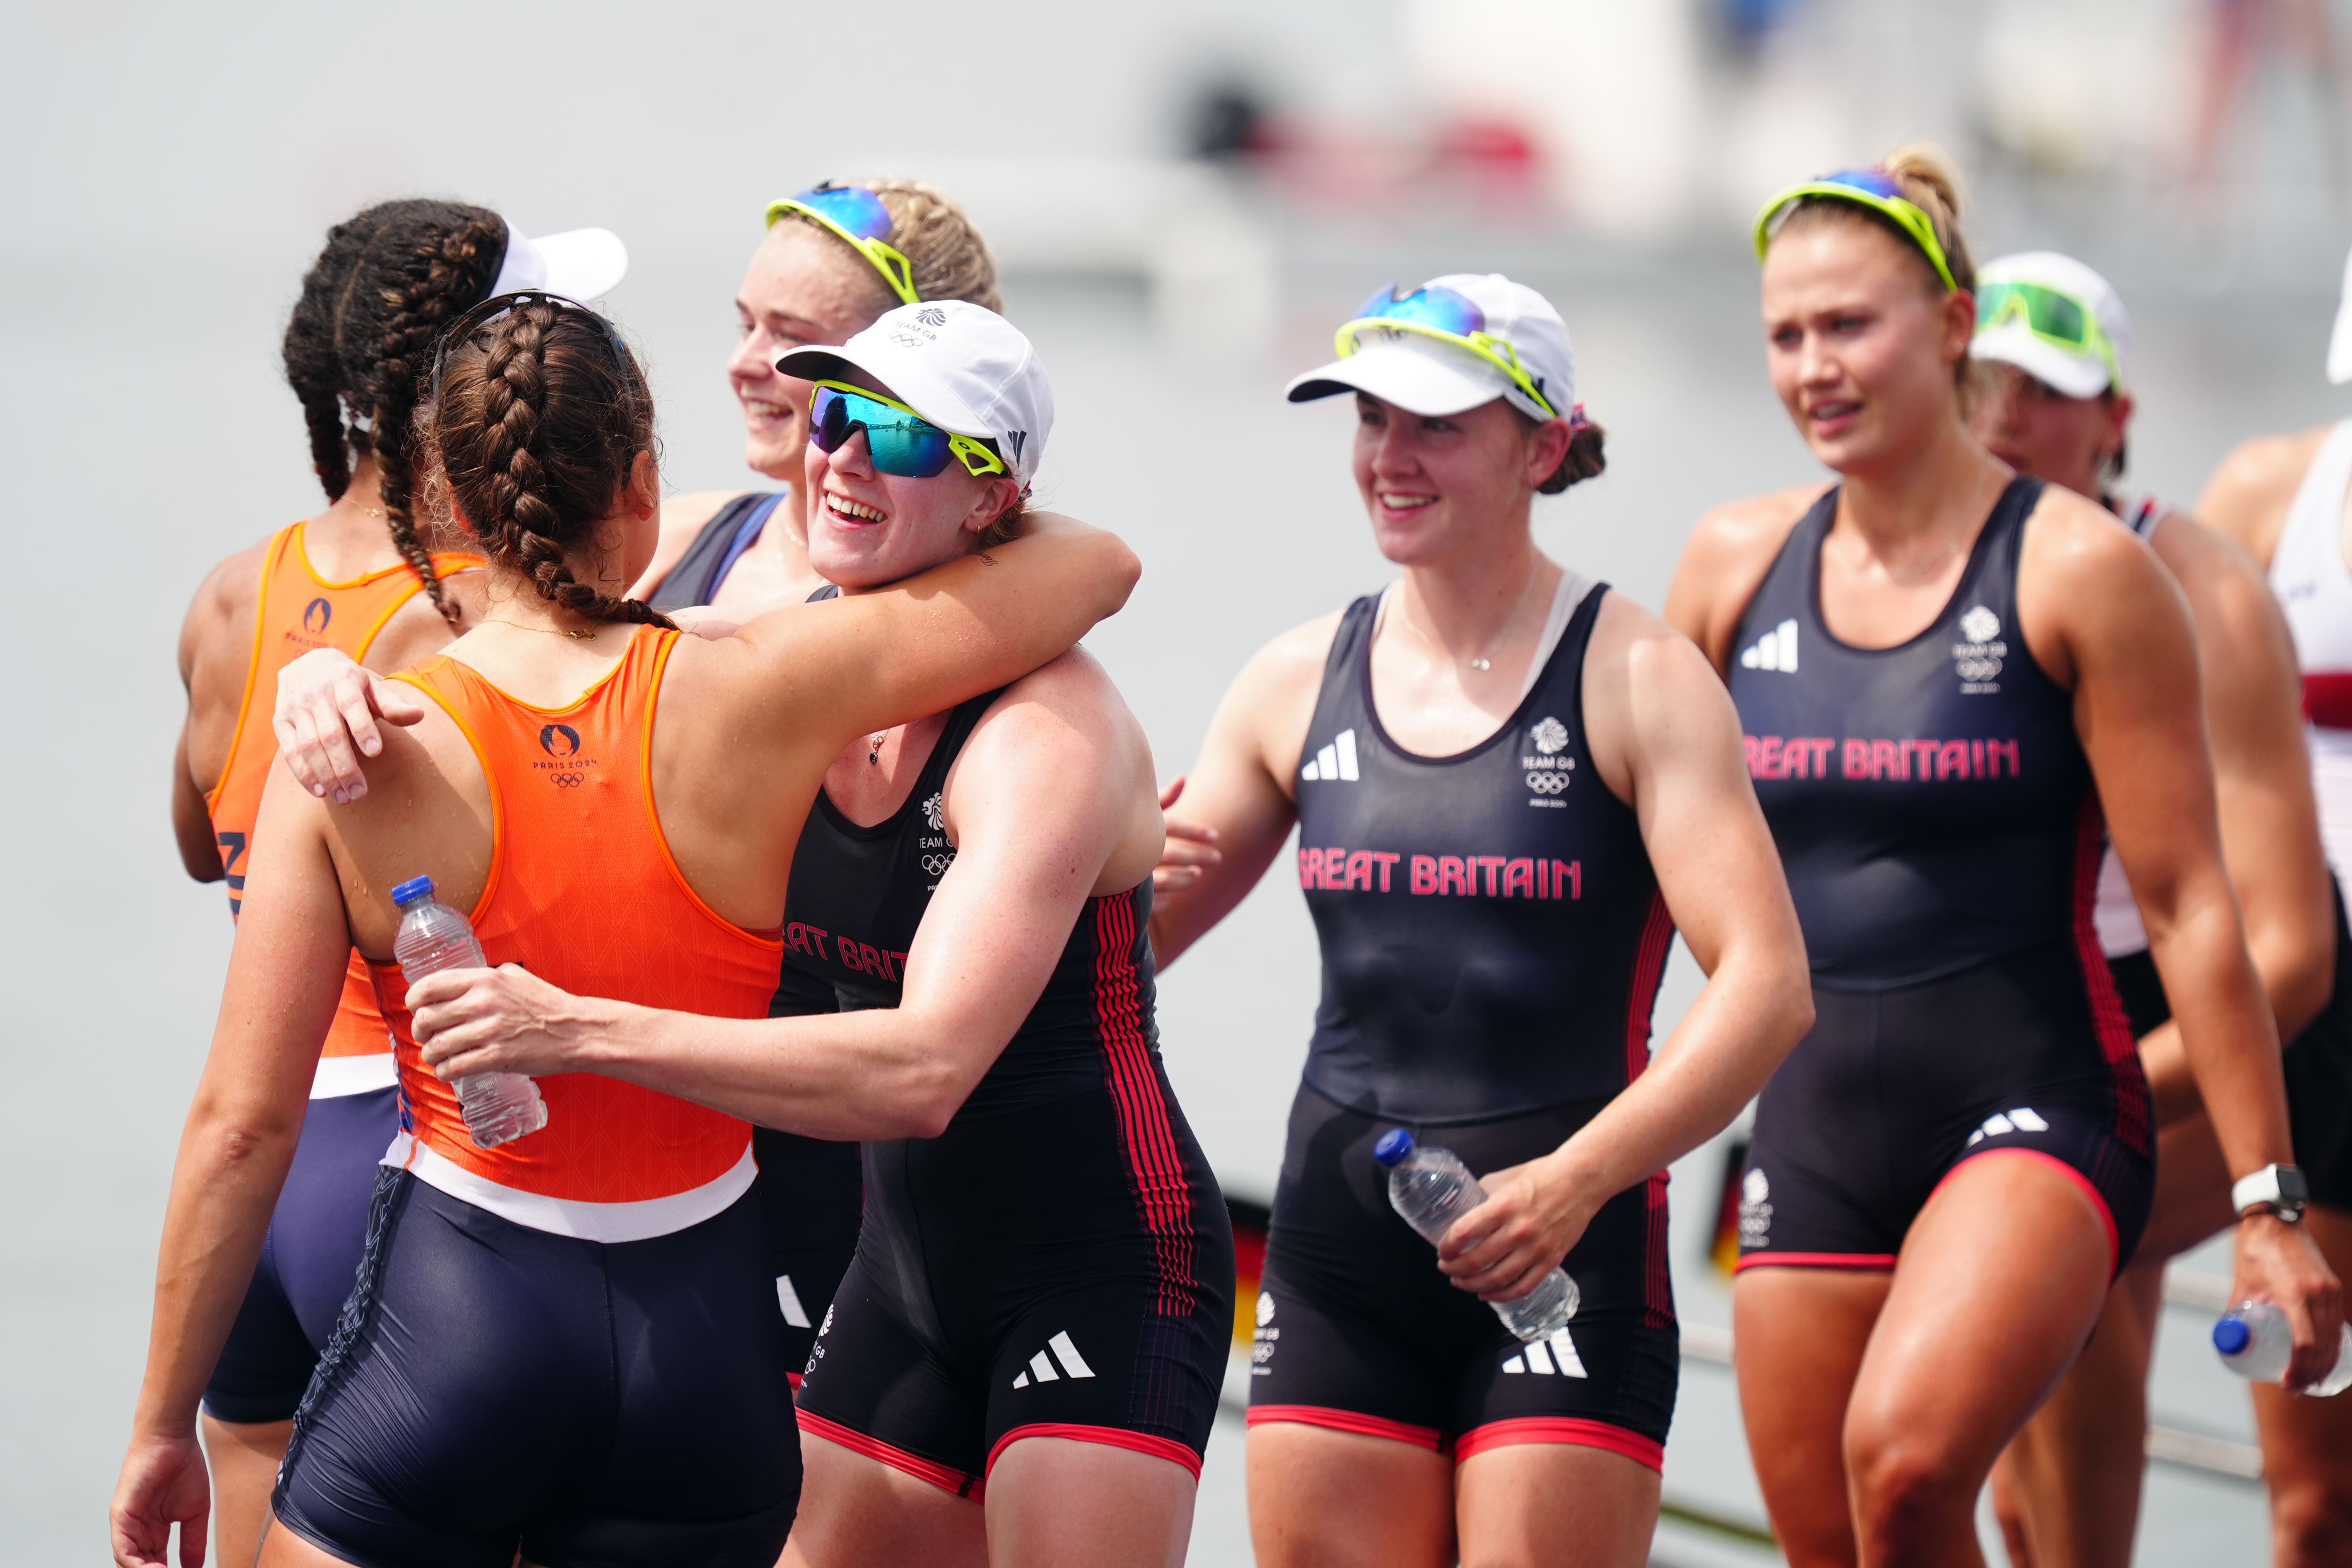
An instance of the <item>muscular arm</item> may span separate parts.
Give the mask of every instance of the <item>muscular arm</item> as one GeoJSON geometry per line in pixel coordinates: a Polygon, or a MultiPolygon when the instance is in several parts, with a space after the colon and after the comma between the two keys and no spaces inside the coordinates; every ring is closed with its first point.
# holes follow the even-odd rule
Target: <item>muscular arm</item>
{"type": "MultiPolygon", "coordinates": [[[[2190,1069],[2232,1177],[2293,1159],[2276,1026],[2247,948],[2238,906],[2221,852],[2213,775],[2206,747],[2193,629],[2180,592],[2144,544],[2080,498],[2049,492],[2029,523],[2021,569],[2020,616],[2033,658],[2074,691],[2075,723],[2094,773],[2111,836],[2141,910],[2190,1069]]],[[[2237,1229],[2237,1294],[2278,1302],[2295,1328],[2290,1384],[2298,1386],[2324,1371],[2340,1317],[2339,1289],[2306,1237],[2273,1218],[2245,1220],[2237,1229]]]]}
{"type": "Polygon", "coordinates": [[[1747,774],[1736,714],[1722,684],[1697,648],[1629,601],[1614,594],[1604,605],[1584,680],[1588,728],[1601,780],[1633,805],[1668,910],[1709,981],[1643,1073],[1552,1155],[1486,1178],[1495,1199],[1463,1217],[1440,1248],[1441,1266],[1465,1289],[1498,1300],[1525,1294],[1560,1261],[1601,1205],[1722,1130],[1763,1084],[1813,1019],[1806,954],[1780,863],[1747,774]]]}
{"type": "Polygon", "coordinates": [[[1088,897],[1131,887],[1148,872],[1160,837],[1147,745],[1106,677],[1076,654],[1016,685],[976,728],[950,775],[944,808],[959,853],[930,901],[907,960],[902,1002],[898,1007],[781,1019],[722,1020],[567,996],[515,971],[434,977],[416,989],[417,1031],[426,1059],[446,1077],[498,1066],[522,1071],[595,1070],[801,1134],[842,1140],[936,1136],[986,1072],[1035,1003],[1088,897]]]}
{"type": "Polygon", "coordinates": [[[1285,634],[1256,654],[1235,679],[1214,715],[1193,769],[1183,784],[1179,821],[1210,850],[1186,857],[1187,876],[1164,864],[1157,879],[1150,934],[1156,966],[1163,971],[1244,899],[1266,869],[1296,820],[1295,782],[1323,669],[1339,618],[1336,612],[1285,634]]]}
{"type": "Polygon", "coordinates": [[[289,780],[273,775],[261,807],[257,837],[268,849],[254,858],[212,1048],[181,1139],[163,1236],[148,1360],[113,1515],[118,1561],[160,1563],[172,1523],[200,1534],[206,1503],[194,1430],[197,1405],[251,1275],[299,1137],[316,1059],[340,995],[350,942],[337,875],[320,836],[321,809],[289,780]]]}
{"type": "MultiPolygon", "coordinates": [[[[2335,934],[2332,905],[2302,732],[2297,668],[2285,622],[2262,575],[2243,549],[2189,518],[2174,513],[2156,531],[2154,548],[2188,598],[2196,632],[2206,721],[2212,750],[2220,833],[2224,859],[2240,900],[2248,945],[2284,1040],[2294,1038],[2326,1005],[2333,984],[2335,934]]],[[[2175,1025],[2168,1023],[2142,1043],[2160,1122],[2195,1110],[2198,1098],[2175,1025]]]]}

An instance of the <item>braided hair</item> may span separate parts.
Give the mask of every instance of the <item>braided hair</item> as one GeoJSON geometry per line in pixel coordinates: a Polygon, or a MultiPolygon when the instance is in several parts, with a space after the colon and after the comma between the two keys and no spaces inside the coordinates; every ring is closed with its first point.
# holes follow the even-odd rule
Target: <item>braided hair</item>
{"type": "Polygon", "coordinates": [[[487,296],[504,256],[508,230],[504,219],[488,209],[445,201],[408,199],[377,205],[336,226],[309,272],[287,328],[282,352],[288,378],[302,405],[316,472],[331,501],[344,494],[356,459],[373,453],[378,462],[388,533],[446,621],[458,622],[414,522],[413,419],[425,358],[446,324],[487,296]]]}
{"type": "Polygon", "coordinates": [[[672,626],[670,620],[641,601],[611,596],[578,580],[564,563],[565,552],[589,542],[598,523],[612,514],[639,455],[654,450],[652,402],[644,375],[609,321],[583,306],[531,294],[484,324],[464,328],[444,348],[427,436],[456,510],[492,560],[527,577],[545,601],[585,618],[672,626]]]}

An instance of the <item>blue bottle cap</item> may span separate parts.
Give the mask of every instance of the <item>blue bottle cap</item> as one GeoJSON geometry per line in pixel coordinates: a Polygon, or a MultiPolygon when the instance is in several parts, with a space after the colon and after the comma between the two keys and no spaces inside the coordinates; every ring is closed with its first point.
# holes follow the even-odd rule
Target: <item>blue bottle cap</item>
{"type": "Polygon", "coordinates": [[[2244,1351],[2253,1339],[2251,1328],[2242,1319],[2233,1315],[2226,1315],[2217,1320],[2210,1337],[2216,1349],[2223,1356],[2233,1356],[2244,1351]]]}
{"type": "Polygon", "coordinates": [[[1416,1146],[1412,1134],[1402,1128],[1392,1128],[1376,1142],[1373,1151],[1374,1158],[1381,1166],[1392,1168],[1411,1156],[1416,1146]]]}
{"type": "Polygon", "coordinates": [[[420,876],[395,885],[391,891],[391,897],[397,907],[404,908],[431,897],[435,891],[434,882],[429,876],[420,876]]]}

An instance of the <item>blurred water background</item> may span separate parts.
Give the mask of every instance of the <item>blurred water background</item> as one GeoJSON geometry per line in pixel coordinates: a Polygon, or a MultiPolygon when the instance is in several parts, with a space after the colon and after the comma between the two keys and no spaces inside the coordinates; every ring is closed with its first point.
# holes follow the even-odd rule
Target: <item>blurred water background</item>
{"type": "MultiPolygon", "coordinates": [[[[1576,332],[1585,402],[1609,432],[1610,473],[1538,510],[1545,546],[1654,606],[1692,520],[1708,503],[1815,475],[1763,380],[1746,222],[1771,188],[1924,136],[1944,142],[1969,174],[1975,251],[2062,247],[2109,272],[2139,329],[2132,482],[2185,503],[2233,441],[2344,413],[2320,366],[2347,237],[2342,0],[1005,0],[995,5],[492,4],[169,5],[152,0],[0,5],[0,470],[19,626],[1,797],[21,879],[0,911],[0,1029],[16,1096],[0,1149],[0,1558],[24,1565],[101,1562],[105,1511],[142,1356],[152,1268],[174,1139],[205,1048],[231,932],[218,893],[181,876],[165,817],[180,615],[211,563],[320,504],[276,342],[324,226],[373,199],[434,193],[494,205],[528,233],[604,224],[627,239],[634,266],[609,304],[652,364],[673,489],[751,484],[722,364],[733,341],[732,295],[768,199],[831,174],[914,174],[965,200],[998,249],[1010,308],[1054,371],[1062,414],[1040,489],[1045,500],[1123,531],[1148,563],[1134,603],[1092,639],[1148,728],[1166,777],[1186,766],[1223,686],[1265,637],[1384,581],[1347,475],[1345,407],[1286,408],[1277,390],[1374,286],[1443,271],[1502,269],[1549,292],[1576,332]]],[[[1221,1175],[1238,1194],[1266,1197],[1316,995],[1314,940],[1297,893],[1275,879],[1164,980],[1162,1027],[1171,1072],[1221,1175]]],[[[1693,1352],[1668,1461],[1660,1563],[1776,1562],[1739,1532],[1762,1521],[1721,1349],[1728,1294],[1705,1259],[1724,1155],[1713,1146],[1676,1168],[1675,1271],[1693,1352]]],[[[2259,1484],[2159,1463],[2139,1542],[2141,1563],[2254,1563],[2265,1552],[2259,1484]]],[[[2242,1394],[2199,1345],[2201,1318],[2173,1311],[2158,1367],[2158,1415],[2231,1464],[2252,1431],[2242,1394]]],[[[1237,1420],[1212,1447],[1192,1560],[1246,1563],[1237,1420]]],[[[1679,952],[1658,1013],[1663,1036],[1698,984],[1679,952]]]]}

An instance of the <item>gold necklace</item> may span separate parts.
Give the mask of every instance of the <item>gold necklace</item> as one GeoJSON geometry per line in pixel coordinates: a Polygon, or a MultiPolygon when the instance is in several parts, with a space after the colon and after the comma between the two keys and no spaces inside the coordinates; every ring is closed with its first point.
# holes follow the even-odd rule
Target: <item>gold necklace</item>
{"type": "Polygon", "coordinates": [[[601,625],[580,630],[568,630],[561,627],[533,626],[497,617],[483,616],[481,621],[483,625],[504,625],[515,629],[545,635],[556,635],[575,639],[592,638],[602,628],[601,625]]]}
{"type": "MultiPolygon", "coordinates": [[[[1490,652],[1509,632],[1531,594],[1538,578],[1531,576],[1513,607],[1496,632],[1490,637],[1480,653],[1465,661],[1468,668],[1482,672],[1491,669],[1490,652]]],[[[1446,652],[1449,658],[1456,658],[1416,626],[1414,634],[1428,647],[1446,652]]]]}

